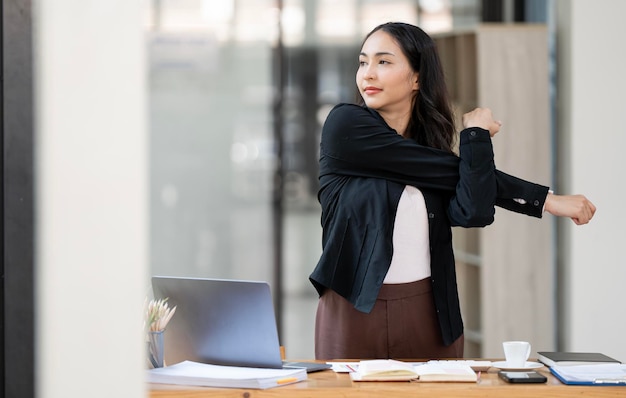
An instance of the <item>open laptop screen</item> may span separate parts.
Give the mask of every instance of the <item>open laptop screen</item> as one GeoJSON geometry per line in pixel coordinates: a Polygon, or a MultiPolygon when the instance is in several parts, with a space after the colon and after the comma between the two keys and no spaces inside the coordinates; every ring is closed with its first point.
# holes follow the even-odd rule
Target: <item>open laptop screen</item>
{"type": "Polygon", "coordinates": [[[170,307],[177,307],[176,312],[168,324],[164,337],[164,358],[167,366],[186,360],[222,365],[277,368],[282,366],[274,309],[269,284],[265,282],[235,280],[155,276],[151,279],[155,299],[167,298],[170,307]]]}

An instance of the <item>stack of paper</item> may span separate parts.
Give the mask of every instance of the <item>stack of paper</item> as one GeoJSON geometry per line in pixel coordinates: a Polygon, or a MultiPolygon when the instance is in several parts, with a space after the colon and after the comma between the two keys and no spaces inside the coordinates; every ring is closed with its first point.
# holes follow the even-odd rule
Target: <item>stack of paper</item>
{"type": "Polygon", "coordinates": [[[147,370],[147,382],[152,383],[233,388],[265,389],[289,384],[308,379],[306,369],[276,369],[223,366],[199,363],[190,361],[185,361],[171,366],[147,370]]]}

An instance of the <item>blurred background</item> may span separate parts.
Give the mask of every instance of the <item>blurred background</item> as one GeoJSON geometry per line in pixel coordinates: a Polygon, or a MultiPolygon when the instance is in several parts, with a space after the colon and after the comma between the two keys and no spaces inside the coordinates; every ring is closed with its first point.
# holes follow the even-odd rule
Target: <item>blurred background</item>
{"type": "Polygon", "coordinates": [[[535,1],[427,0],[283,0],[152,0],[146,26],[149,62],[150,220],[150,265],[152,274],[263,280],[272,283],[281,340],[291,358],[313,358],[313,321],[318,296],[307,279],[321,252],[320,206],[317,200],[317,166],[320,129],[328,111],[338,102],[354,102],[356,95],[354,78],[361,40],[374,26],[389,21],[402,21],[418,25],[431,34],[470,30],[485,22],[524,23],[548,23],[549,2],[535,1]]]}
{"type": "Polygon", "coordinates": [[[280,338],[289,359],[313,358],[313,328],[317,297],[307,278],[321,253],[320,208],[316,198],[319,133],[325,117],[334,103],[354,101],[358,51],[364,35],[378,24],[392,20],[417,24],[437,39],[457,114],[474,106],[490,106],[505,122],[495,141],[496,163],[501,169],[551,187],[558,193],[585,193],[599,208],[593,221],[583,228],[547,215],[540,221],[497,210],[495,226],[470,232],[454,230],[459,287],[466,330],[466,356],[502,357],[501,340],[528,339],[536,350],[600,351],[626,362],[623,282],[626,278],[623,250],[624,196],[622,154],[626,139],[620,118],[626,109],[624,73],[626,1],[612,0],[62,0],[48,1],[2,0],[2,242],[0,388],[6,397],[74,397],[145,396],[142,304],[150,293],[150,276],[159,275],[265,280],[272,286],[280,338]]]}

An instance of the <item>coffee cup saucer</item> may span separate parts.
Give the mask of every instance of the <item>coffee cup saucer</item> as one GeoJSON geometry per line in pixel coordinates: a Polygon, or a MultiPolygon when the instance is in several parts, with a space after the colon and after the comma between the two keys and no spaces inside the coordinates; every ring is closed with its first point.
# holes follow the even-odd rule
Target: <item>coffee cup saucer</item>
{"type": "Polygon", "coordinates": [[[498,368],[502,370],[531,370],[540,368],[544,366],[542,363],[529,361],[525,362],[525,363],[522,367],[516,366],[512,366],[505,361],[499,361],[497,362],[493,362],[492,365],[493,367],[498,368]]]}

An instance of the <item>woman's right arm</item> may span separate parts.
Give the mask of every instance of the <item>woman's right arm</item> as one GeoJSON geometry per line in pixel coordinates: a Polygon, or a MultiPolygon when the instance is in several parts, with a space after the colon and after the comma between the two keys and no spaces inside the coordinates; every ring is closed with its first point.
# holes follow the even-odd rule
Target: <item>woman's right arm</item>
{"type": "Polygon", "coordinates": [[[377,113],[367,109],[353,105],[339,105],[329,115],[323,128],[320,163],[320,176],[331,174],[379,178],[414,186],[420,189],[434,189],[443,191],[451,198],[448,207],[448,216],[452,224],[467,227],[484,226],[493,222],[497,188],[490,133],[479,125],[473,128],[463,130],[460,135],[459,157],[453,153],[423,146],[402,137],[386,125],[377,113]]]}
{"type": "Polygon", "coordinates": [[[413,141],[404,138],[388,127],[380,117],[372,111],[356,105],[340,104],[330,112],[323,127],[320,151],[320,176],[327,174],[337,174],[361,177],[375,177],[427,189],[437,189],[453,193],[459,178],[459,158],[452,153],[418,145],[413,141]]]}
{"type": "MultiPolygon", "coordinates": [[[[348,176],[381,178],[422,189],[438,189],[455,196],[460,178],[461,159],[452,153],[419,145],[412,140],[405,139],[389,128],[379,115],[373,111],[357,105],[349,104],[338,104],[329,114],[323,127],[320,151],[320,177],[331,174],[348,176]]],[[[525,181],[496,170],[495,175],[497,191],[496,204],[509,210],[541,218],[543,205],[548,191],[547,187],[525,181]],[[519,204],[516,199],[524,199],[527,204],[519,204]]],[[[462,210],[462,203],[453,203],[458,210],[462,210]]],[[[471,155],[474,151],[470,145],[467,153],[471,155]]],[[[460,219],[454,222],[465,223],[460,219]]]]}
{"type": "Polygon", "coordinates": [[[596,206],[583,195],[557,195],[549,193],[545,202],[545,210],[553,215],[571,218],[574,223],[578,225],[583,225],[588,223],[594,215],[596,211],[596,206]]]}

